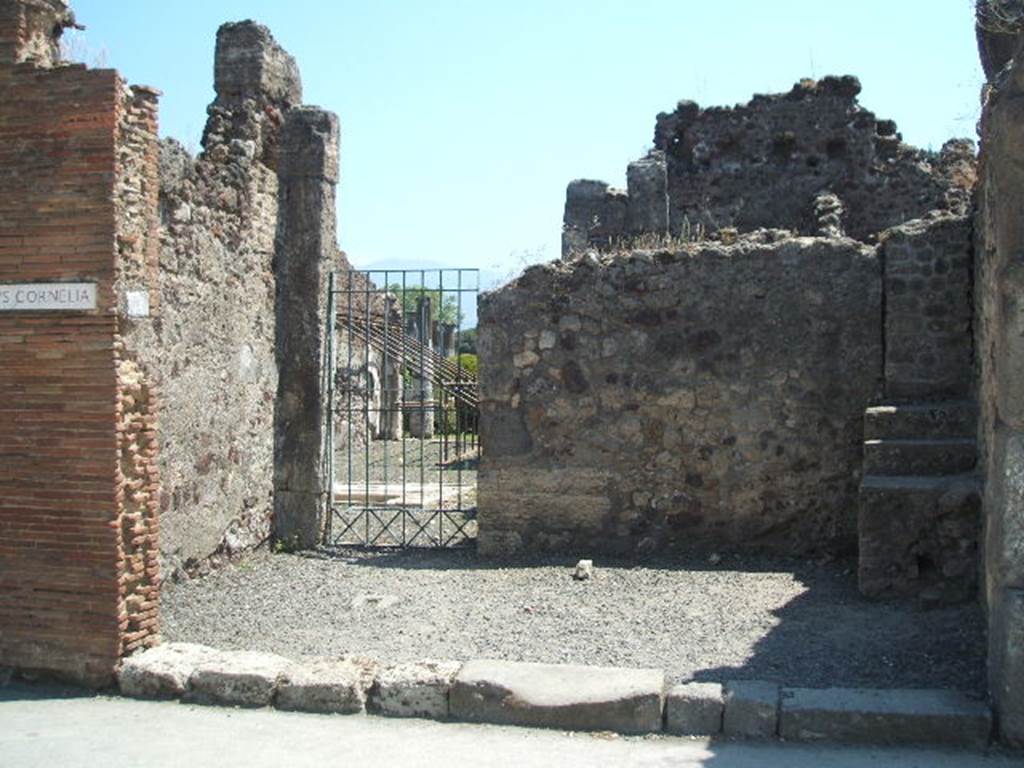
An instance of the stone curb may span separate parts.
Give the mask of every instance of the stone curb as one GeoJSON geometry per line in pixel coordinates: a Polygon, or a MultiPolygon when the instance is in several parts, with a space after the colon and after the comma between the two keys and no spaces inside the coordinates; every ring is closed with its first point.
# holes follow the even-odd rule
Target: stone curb
{"type": "Polygon", "coordinates": [[[611,731],[626,734],[648,734],[662,731],[666,676],[662,670],[610,668],[524,663],[489,660],[468,661],[456,676],[450,695],[451,715],[459,721],[587,731],[611,731]]]}
{"type": "Polygon", "coordinates": [[[664,733],[690,736],[835,742],[880,745],[937,745],[970,748],[985,747],[992,738],[993,718],[988,705],[955,691],[784,688],[769,682],[684,683],[667,689],[663,670],[592,667],[479,660],[464,663],[434,660],[384,666],[366,658],[306,659],[296,662],[271,654],[220,651],[199,645],[171,643],[125,658],[117,675],[122,695],[138,698],[175,698],[188,702],[340,714],[368,713],[377,715],[630,734],[664,733]]]}

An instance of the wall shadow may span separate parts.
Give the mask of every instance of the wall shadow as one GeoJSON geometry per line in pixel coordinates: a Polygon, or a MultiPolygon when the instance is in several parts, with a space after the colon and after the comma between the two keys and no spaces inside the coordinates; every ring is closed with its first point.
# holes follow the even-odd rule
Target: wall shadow
{"type": "Polygon", "coordinates": [[[13,702],[76,699],[97,698],[100,694],[91,690],[51,681],[30,681],[22,679],[15,679],[4,684],[0,682],[0,705],[13,702]]]}
{"type": "Polygon", "coordinates": [[[691,676],[693,681],[722,682],[733,680],[765,680],[789,687],[946,688],[984,697],[986,689],[986,630],[983,610],[979,602],[954,605],[929,604],[916,600],[868,600],[857,589],[854,564],[837,563],[837,567],[801,568],[794,573],[805,591],[770,613],[775,622],[753,646],[744,663],[704,667],[691,676]]]}

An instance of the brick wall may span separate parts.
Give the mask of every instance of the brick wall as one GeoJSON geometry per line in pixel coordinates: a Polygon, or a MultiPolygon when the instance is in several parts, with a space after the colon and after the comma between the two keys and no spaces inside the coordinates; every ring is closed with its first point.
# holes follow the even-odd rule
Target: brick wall
{"type": "Polygon", "coordinates": [[[131,93],[113,71],[89,71],[77,66],[48,69],[0,64],[0,282],[96,281],[98,310],[89,312],[0,312],[0,553],[0,665],[42,669],[93,685],[106,682],[122,652],[149,641],[156,629],[155,514],[159,480],[155,472],[155,402],[144,370],[131,362],[131,342],[119,313],[119,281],[126,280],[125,253],[150,253],[146,206],[156,206],[147,191],[134,199],[121,181],[155,138],[155,102],[151,95],[131,93]]]}

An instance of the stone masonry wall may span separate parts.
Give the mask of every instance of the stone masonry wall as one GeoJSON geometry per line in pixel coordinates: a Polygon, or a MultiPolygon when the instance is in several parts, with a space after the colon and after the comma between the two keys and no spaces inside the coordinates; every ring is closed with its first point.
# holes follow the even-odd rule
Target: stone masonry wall
{"type": "Polygon", "coordinates": [[[730,247],[710,244],[671,252],[640,251],[533,267],[512,284],[480,298],[480,334],[483,455],[479,479],[480,551],[486,554],[547,550],[574,552],[646,552],[659,549],[757,549],[791,553],[853,550],[856,540],[856,514],[864,410],[880,393],[882,373],[881,270],[874,250],[845,239],[782,239],[780,234],[762,233],[730,247]]]}
{"type": "Polygon", "coordinates": [[[110,682],[121,654],[152,642],[157,630],[156,510],[159,478],[155,438],[156,402],[151,373],[131,360],[135,352],[124,325],[125,281],[131,273],[135,288],[152,292],[155,210],[147,212],[148,192],[133,196],[132,169],[155,161],[155,96],[146,89],[129,90],[113,71],[61,65],[38,52],[56,50],[54,32],[67,17],[64,3],[0,1],[0,19],[22,21],[0,25],[0,284],[31,282],[96,282],[96,311],[7,311],[0,313],[0,572],[0,665],[40,669],[89,684],[110,682]],[[52,11],[49,25],[21,23],[45,7],[52,11]],[[129,264],[129,253],[141,255],[139,271],[129,264]]]}
{"type": "MultiPolygon", "coordinates": [[[[985,591],[989,617],[989,680],[1001,737],[1013,745],[1024,746],[1024,259],[1024,221],[1020,214],[1024,197],[1024,61],[1018,58],[1001,71],[991,66],[992,81],[988,84],[982,124],[982,155],[977,222],[975,328],[980,367],[979,402],[981,409],[980,437],[986,477],[984,504],[985,528],[985,591]]],[[[984,54],[987,30],[979,29],[984,54]]]]}
{"type": "Polygon", "coordinates": [[[278,46],[266,28],[251,22],[224,25],[218,32],[215,71],[216,100],[210,107],[201,156],[193,160],[177,141],[163,141],[160,156],[160,207],[161,225],[160,288],[161,318],[143,355],[158,373],[166,409],[161,422],[163,487],[162,512],[162,555],[167,573],[196,570],[211,554],[227,556],[265,541],[270,535],[273,486],[273,415],[277,384],[274,320],[275,285],[274,242],[278,219],[277,147],[285,113],[301,101],[301,85],[295,61],[278,46]]]}
{"type": "Polygon", "coordinates": [[[822,196],[840,210],[838,226],[853,238],[870,243],[883,230],[937,210],[966,213],[975,179],[974,146],[968,141],[951,141],[935,154],[904,145],[893,121],[879,119],[856,102],[862,86],[853,76],[800,81],[789,93],[756,96],[747,104],[729,108],[702,108],[690,101],[681,101],[673,112],[657,115],[653,153],[629,167],[627,191],[615,190],[600,182],[576,181],[568,186],[564,223],[563,255],[625,243],[643,234],[683,237],[733,227],[743,232],[763,227],[782,227],[807,236],[822,233],[822,196]],[[659,196],[658,162],[663,163],[664,192],[659,196]],[[665,224],[666,196],[669,220],[665,224]]]}
{"type": "Polygon", "coordinates": [[[884,233],[882,250],[885,267],[885,364],[886,394],[890,399],[927,398],[934,400],[967,398],[971,393],[973,378],[972,314],[971,291],[972,222],[969,216],[943,215],[908,223],[884,233]]]}

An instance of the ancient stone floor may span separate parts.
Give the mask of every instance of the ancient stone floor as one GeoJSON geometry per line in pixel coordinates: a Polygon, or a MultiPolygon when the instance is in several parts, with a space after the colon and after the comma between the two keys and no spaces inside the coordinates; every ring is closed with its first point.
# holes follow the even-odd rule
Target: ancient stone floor
{"type": "Polygon", "coordinates": [[[204,578],[164,587],[164,639],[196,642],[229,649],[257,649],[293,656],[361,654],[387,661],[490,658],[526,661],[665,668],[673,680],[762,679],[793,686],[951,688],[982,692],[985,650],[983,617],[979,606],[930,607],[907,602],[870,602],[858,596],[854,563],[732,557],[638,564],[597,558],[593,581],[573,581],[574,558],[495,563],[478,559],[472,549],[439,551],[326,551],[302,555],[257,554],[204,578]]]}

